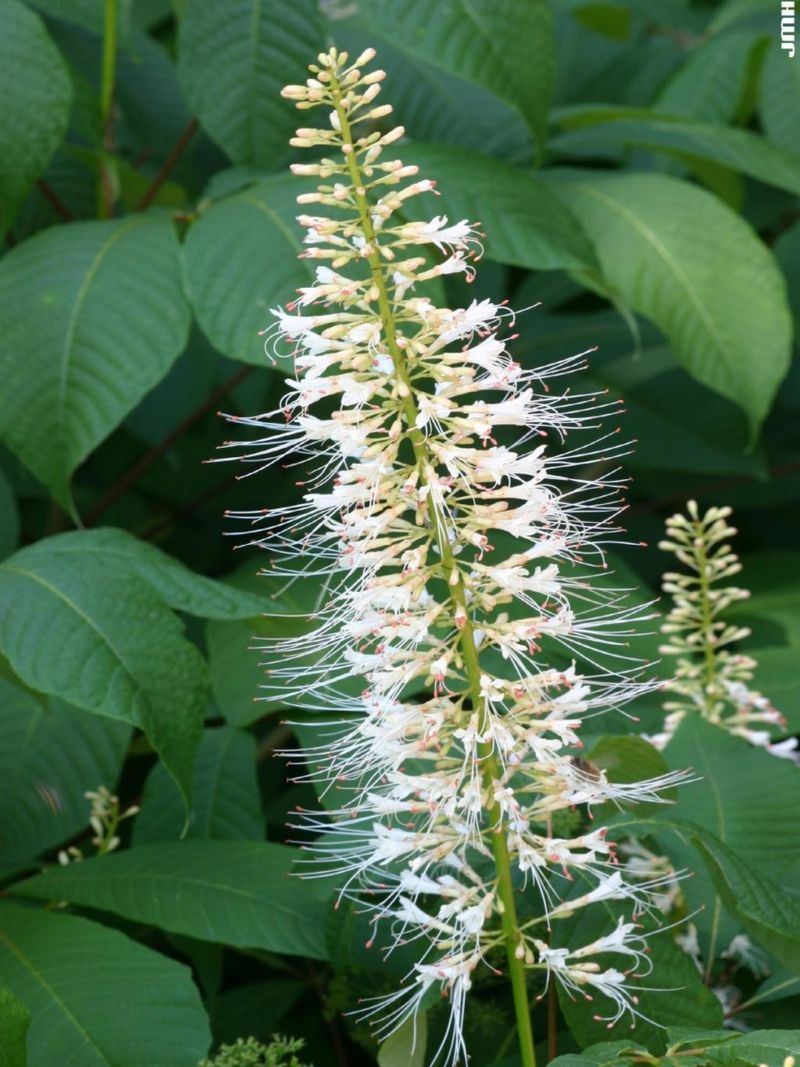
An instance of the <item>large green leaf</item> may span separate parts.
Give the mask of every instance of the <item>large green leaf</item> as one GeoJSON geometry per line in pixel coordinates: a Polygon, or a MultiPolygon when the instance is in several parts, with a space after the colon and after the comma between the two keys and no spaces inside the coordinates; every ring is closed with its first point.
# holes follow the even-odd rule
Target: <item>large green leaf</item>
{"type": "Polygon", "coordinates": [[[58,554],[66,568],[74,556],[93,560],[98,570],[105,568],[116,571],[127,571],[138,576],[159,594],[164,603],[175,610],[203,618],[228,620],[252,617],[264,609],[264,600],[256,595],[193,572],[182,563],[153,546],[137,539],[122,529],[110,527],[64,533],[48,539],[45,549],[48,555],[58,554]]]}
{"type": "Polygon", "coordinates": [[[512,0],[439,0],[433,6],[425,0],[406,0],[402,4],[391,0],[369,0],[359,6],[359,15],[371,32],[376,46],[384,39],[407,54],[413,63],[424,62],[464,80],[485,87],[519,111],[541,145],[543,141],[555,73],[555,54],[551,12],[546,0],[530,0],[522,5],[512,0]]]}
{"type": "Polygon", "coordinates": [[[779,48],[777,39],[767,54],[760,86],[759,114],[765,134],[772,142],[794,152],[800,152],[800,63],[790,60],[785,52],[779,48]]]}
{"type": "Polygon", "coordinates": [[[289,174],[264,179],[251,187],[212,205],[192,228],[184,245],[183,262],[186,290],[201,328],[215,347],[227,356],[266,366],[267,360],[258,332],[271,322],[269,307],[289,302],[298,286],[309,283],[311,272],[306,262],[296,259],[302,250],[301,232],[293,219],[298,210],[295,198],[303,185],[289,174]]]}
{"type": "Polygon", "coordinates": [[[785,282],[771,254],[747,225],[711,194],[674,178],[653,174],[615,174],[592,171],[551,171],[553,185],[594,241],[600,259],[602,276],[612,294],[656,323],[668,337],[680,361],[700,381],[737,403],[747,413],[753,432],[759,427],[789,366],[792,325],[786,301],[785,282]]]}
{"type": "Polygon", "coordinates": [[[25,5],[14,0],[0,0],[0,93],[3,103],[0,113],[0,232],[10,223],[30,183],[41,175],[66,131],[72,93],[70,78],[64,60],[48,35],[40,18],[25,5]]]}
{"type": "Polygon", "coordinates": [[[74,469],[119,423],[145,393],[163,377],[185,344],[190,319],[181,287],[177,241],[169,219],[138,215],[119,221],[74,223],[42,232],[14,249],[0,264],[0,296],[6,311],[0,350],[0,371],[4,384],[0,400],[0,435],[26,466],[49,487],[61,505],[69,503],[69,480],[74,469]]]}
{"type": "Polygon", "coordinates": [[[330,886],[323,880],[306,881],[289,876],[298,851],[280,844],[235,841],[194,840],[176,843],[145,845],[65,867],[53,868],[12,888],[16,894],[48,900],[65,900],[199,939],[320,959],[326,958],[325,929],[330,907],[330,886]]]}
{"type": "Polygon", "coordinates": [[[205,129],[235,163],[249,163],[267,169],[276,167],[287,155],[287,141],[298,121],[294,107],[279,96],[284,84],[303,82],[308,75],[307,64],[314,62],[324,43],[316,0],[229,0],[224,4],[208,3],[203,0],[187,0],[178,28],[178,72],[189,104],[205,129]]]}
{"type": "Polygon", "coordinates": [[[85,710],[141,727],[186,796],[190,787],[194,750],[199,740],[208,698],[208,667],[196,647],[185,639],[180,621],[167,609],[158,593],[126,566],[105,562],[88,553],[60,554],[56,537],[20,550],[0,565],[0,649],[21,679],[36,690],[57,696],[85,710]]]}
{"type": "Polygon", "coordinates": [[[28,1067],[172,1067],[195,1067],[208,1048],[210,1036],[200,997],[187,968],[128,939],[120,933],[84,919],[0,902],[0,979],[30,1011],[32,1019],[28,1035],[28,1067]]]}
{"type": "Polygon", "coordinates": [[[387,73],[385,96],[392,103],[395,114],[413,140],[464,147],[520,163],[530,163],[534,155],[535,137],[525,119],[512,103],[497,96],[482,84],[466,80],[428,61],[418,50],[409,48],[405,38],[392,39],[364,14],[365,4],[349,18],[331,22],[330,31],[337,44],[344,46],[352,54],[358,54],[365,48],[379,43],[378,64],[387,73]]]}
{"type": "Polygon", "coordinates": [[[28,691],[0,676],[0,862],[2,866],[21,867],[46,850],[66,840],[88,825],[89,805],[83,793],[104,784],[113,791],[128,743],[131,728],[122,723],[86,714],[55,699],[37,698],[28,691]]]}
{"type": "Polygon", "coordinates": [[[27,1058],[26,1045],[26,1037],[30,1022],[30,1011],[8,988],[0,987],[0,1067],[26,1067],[27,1058]]]}
{"type": "Polygon", "coordinates": [[[500,262],[538,270],[552,270],[596,266],[596,258],[590,242],[573,215],[564,206],[548,186],[530,174],[495,159],[465,150],[440,146],[415,144],[403,148],[403,161],[418,164],[426,177],[437,180],[440,197],[434,202],[428,196],[407,201],[405,207],[414,217],[427,218],[436,210],[444,212],[454,219],[467,218],[471,221],[479,220],[486,233],[486,255],[500,262]]]}
{"type": "MultiPolygon", "coordinates": [[[[800,803],[800,775],[789,761],[780,760],[694,715],[688,715],[664,752],[671,769],[692,767],[701,779],[681,789],[677,803],[666,813],[669,819],[686,820],[705,828],[746,862],[768,868],[776,879],[795,862],[800,851],[800,823],[795,816],[800,803]]],[[[708,874],[701,870],[683,884],[691,908],[705,907],[695,918],[707,959],[711,959],[725,947],[737,929],[723,913],[723,901],[714,893],[708,874]]],[[[696,867],[688,847],[669,839],[659,840],[679,867],[696,867]]]]}
{"type": "Polygon", "coordinates": [[[748,60],[755,45],[760,39],[760,35],[752,29],[740,29],[706,40],[691,52],[686,61],[670,79],[655,99],[654,106],[658,111],[721,123],[729,122],[734,118],[744,91],[748,69],[748,60]]]}
{"type": "Polygon", "coordinates": [[[134,825],[134,840],[136,844],[178,840],[184,833],[187,838],[264,840],[264,823],[255,765],[255,738],[244,732],[223,728],[206,731],[196,752],[192,791],[192,804],[187,822],[184,818],[176,785],[159,763],[153,768],[145,784],[141,808],[134,825]]]}
{"type": "Polygon", "coordinates": [[[716,841],[697,837],[694,843],[704,859],[725,908],[753,939],[796,975],[800,976],[800,900],[784,891],[779,884],[764,873],[765,863],[748,865],[731,849],[716,841]]]}
{"type": "Polygon", "coordinates": [[[777,147],[758,135],[749,131],[699,122],[683,121],[654,113],[643,113],[637,109],[589,108],[572,109],[562,116],[562,123],[572,128],[551,142],[552,148],[560,153],[594,158],[609,148],[643,148],[675,154],[690,161],[697,159],[726,167],[796,195],[800,195],[800,154],[777,147]]]}

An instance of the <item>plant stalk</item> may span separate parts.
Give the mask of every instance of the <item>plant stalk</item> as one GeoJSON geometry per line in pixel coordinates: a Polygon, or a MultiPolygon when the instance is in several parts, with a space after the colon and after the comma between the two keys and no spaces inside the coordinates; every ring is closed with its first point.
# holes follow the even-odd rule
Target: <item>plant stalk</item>
{"type": "MultiPolygon", "coordinates": [[[[482,781],[488,797],[486,813],[489,824],[493,827],[492,843],[497,879],[497,891],[516,1019],[522,1067],[537,1067],[524,963],[515,954],[520,941],[510,861],[499,804],[493,797],[494,786],[498,778],[497,760],[490,742],[483,742],[479,747],[482,781]]],[[[403,354],[397,342],[397,331],[375,232],[373,227],[356,152],[354,147],[346,156],[363,231],[372,250],[367,258],[378,295],[378,304],[387,348],[402,389],[404,411],[414,454],[421,477],[433,465],[423,432],[416,427],[417,410],[403,354]]],[[[472,706],[479,714],[479,729],[483,733],[488,725],[488,713],[480,689],[481,670],[461,572],[430,498],[427,507],[431,528],[437,543],[454,607],[466,620],[460,632],[460,647],[468,682],[472,706]]],[[[331,80],[336,109],[344,143],[354,145],[347,114],[339,101],[338,86],[331,80]]]]}
{"type": "Polygon", "coordinates": [[[105,219],[111,217],[114,199],[114,189],[113,172],[110,157],[113,147],[113,101],[116,64],[118,0],[104,0],[104,23],[100,97],[100,112],[102,131],[102,143],[98,169],[97,210],[98,218],[105,219]]]}

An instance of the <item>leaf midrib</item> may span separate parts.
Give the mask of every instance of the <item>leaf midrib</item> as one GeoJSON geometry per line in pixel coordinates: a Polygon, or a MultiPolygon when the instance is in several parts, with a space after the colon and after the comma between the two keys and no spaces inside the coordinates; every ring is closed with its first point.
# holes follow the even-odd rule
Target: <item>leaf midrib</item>
{"type": "Polygon", "coordinates": [[[677,263],[650,227],[644,225],[640,219],[612,197],[603,194],[595,188],[576,182],[572,187],[578,192],[598,200],[620,216],[652,247],[671,271],[676,281],[684,292],[700,320],[716,346],[719,355],[724,355],[726,348],[724,340],[719,333],[715,324],[708,316],[700,301],[695,295],[692,287],[679,268],[677,263]]]}
{"type": "Polygon", "coordinates": [[[62,1010],[64,1015],[89,1047],[95,1052],[108,1067],[113,1067],[111,1061],[107,1059],[77,1018],[52,986],[20,948],[16,945],[6,933],[0,927],[0,940],[7,948],[10,953],[15,956],[30,975],[48,994],[62,1010]]]}
{"type": "Polygon", "coordinates": [[[4,570],[28,579],[41,586],[53,595],[56,599],[60,600],[77,615],[111,652],[133,685],[134,689],[142,698],[147,700],[138,680],[132,672],[125,659],[115,645],[87,613],[81,609],[79,605],[58,588],[34,572],[11,566],[6,562],[0,565],[0,571],[4,570]]]}
{"type": "Polygon", "coordinates": [[[56,432],[65,457],[67,453],[68,441],[66,433],[67,396],[69,373],[74,353],[73,342],[78,326],[78,320],[101,262],[120,239],[136,226],[143,224],[142,217],[133,216],[130,220],[117,225],[95,254],[86,272],[76,295],[65,333],[60,362],[57,405],[56,410],[56,432]]]}

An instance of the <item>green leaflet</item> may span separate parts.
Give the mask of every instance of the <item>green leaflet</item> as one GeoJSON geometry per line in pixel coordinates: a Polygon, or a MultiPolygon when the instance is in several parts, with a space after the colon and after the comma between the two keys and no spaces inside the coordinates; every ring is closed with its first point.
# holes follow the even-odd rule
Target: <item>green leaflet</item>
{"type": "Polygon", "coordinates": [[[284,845],[238,840],[193,840],[146,845],[61,868],[53,868],[13,887],[16,894],[46,900],[62,899],[206,941],[326,959],[325,928],[331,907],[329,880],[306,880],[288,876],[300,853],[284,845]]]}
{"type": "Polygon", "coordinates": [[[195,1067],[209,1046],[208,1023],[189,969],[130,940],[119,932],[81,918],[0,902],[0,906],[0,983],[5,984],[32,1015],[27,1037],[27,1067],[53,1067],[55,1062],[66,1067],[140,1067],[154,1063],[162,1067],[195,1067]]]}

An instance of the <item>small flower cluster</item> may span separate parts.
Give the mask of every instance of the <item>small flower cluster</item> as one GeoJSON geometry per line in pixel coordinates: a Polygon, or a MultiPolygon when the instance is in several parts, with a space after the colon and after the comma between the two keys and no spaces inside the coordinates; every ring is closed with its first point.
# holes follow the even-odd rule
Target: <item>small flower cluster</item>
{"type": "Polygon", "coordinates": [[[645,940],[634,918],[588,944],[552,947],[549,930],[559,919],[602,900],[622,901],[638,915],[660,883],[628,885],[603,827],[564,837],[552,832],[560,813],[610,802],[655,801],[684,775],[620,784],[572,757],[586,715],[624,703],[653,688],[626,650],[642,609],[625,607],[621,592],[594,582],[605,567],[603,546],[617,536],[619,474],[593,477],[584,472],[623,453],[614,432],[553,452],[548,443],[593,430],[617,409],[591,394],[551,389],[549,381],[582,368],[582,356],[531,371],[509,355],[515,313],[485,298],[456,309],[438,306],[419,289],[444,274],[473,275],[483,236],[466,220],[409,221],[403,216],[413,198],[435,191],[435,183],[384,152],[404,137],[403,127],[379,128],[392,109],[376,102],[384,72],[363,73],[372,49],[353,62],[334,50],[320,55],[306,84],[283,90],[303,110],[321,106],[328,125],[298,129],[292,145],[321,150],[321,158],[292,168],[320,183],[297,200],[327,213],[299,215],[314,278],[288,307],[275,309],[267,351],[294,359],[295,374],[279,410],[235,421],[262,431],[242,457],[260,469],[276,461],[313,462],[301,503],[237,516],[250,522],[254,542],[269,550],[279,574],[315,574],[326,592],[312,635],[268,641],[271,698],[341,713],[329,742],[305,753],[312,777],[347,793],[347,803],[331,817],[307,812],[303,825],[317,836],[310,848],[314,863],[343,882],[342,893],[369,908],[376,933],[388,932],[392,945],[416,942],[420,953],[406,987],[366,1008],[364,1014],[386,1013],[379,1035],[389,1033],[417,1011],[435,988],[447,997],[452,1012],[440,1053],[452,1065],[467,1056],[462,1031],[465,1000],[479,968],[491,973],[504,952],[516,997],[525,998],[526,969],[590,1001],[601,994],[597,1012],[609,1024],[638,1013],[635,980],[650,971],[645,940]],[[533,887],[524,919],[517,918],[515,895],[533,887]],[[544,649],[556,652],[558,667],[541,662],[544,649]]]}
{"type": "MultiPolygon", "coordinates": [[[[116,850],[121,842],[117,832],[121,822],[138,814],[139,808],[135,804],[120,812],[119,798],[111,793],[106,787],[101,785],[96,791],[87,791],[84,795],[91,805],[89,823],[94,833],[91,839],[96,855],[102,855],[116,850]]],[[[84,856],[82,850],[73,845],[58,852],[58,860],[61,865],[67,865],[71,862],[83,860],[84,856]]]]}
{"type": "Polygon", "coordinates": [[[741,563],[727,541],[737,532],[728,522],[730,507],[712,507],[701,515],[695,500],[687,503],[688,516],[678,513],[666,520],[667,537],[658,547],[674,554],[689,572],[666,572],[662,589],[673,597],[673,605],[661,630],[669,638],[660,653],[679,657],[671,690],[681,698],[664,704],[668,713],[662,732],[650,739],[658,748],[664,747],[687,712],[698,711],[705,719],[779,756],[793,757],[797,743],[794,738],[774,744],[768,726],[785,726],[785,719],[762,694],[748,687],[758,662],[749,656],[731,650],[731,646],[751,635],[749,628],[727,623],[722,616],[728,607],[749,598],[749,591],[732,585],[718,585],[741,571],[741,563]]]}

